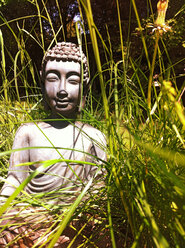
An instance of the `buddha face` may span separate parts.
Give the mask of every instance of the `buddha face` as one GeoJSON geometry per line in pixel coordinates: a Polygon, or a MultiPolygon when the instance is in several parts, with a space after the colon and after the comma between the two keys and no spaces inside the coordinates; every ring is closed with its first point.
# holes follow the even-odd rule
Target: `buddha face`
{"type": "Polygon", "coordinates": [[[48,61],[46,65],[45,72],[45,96],[48,104],[52,111],[53,116],[58,116],[58,114],[68,118],[75,118],[78,111],[78,107],[80,102],[81,80],[80,73],[80,63],[72,61],[65,61],[59,60],[61,61],[52,60],[54,61],[48,61]]]}

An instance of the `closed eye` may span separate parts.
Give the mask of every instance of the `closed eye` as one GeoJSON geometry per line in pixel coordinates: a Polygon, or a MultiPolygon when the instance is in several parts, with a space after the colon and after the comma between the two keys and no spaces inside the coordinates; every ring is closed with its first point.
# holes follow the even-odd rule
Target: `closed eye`
{"type": "Polygon", "coordinates": [[[46,78],[47,81],[50,82],[54,82],[59,80],[59,77],[55,74],[53,73],[49,73],[46,78]]]}
{"type": "Polygon", "coordinates": [[[79,84],[79,81],[73,80],[72,80],[67,81],[71,84],[75,84],[73,85],[79,84]]]}
{"type": "Polygon", "coordinates": [[[80,77],[76,75],[72,75],[74,76],[70,76],[68,79],[68,81],[70,84],[74,84],[75,85],[80,83],[80,77]]]}

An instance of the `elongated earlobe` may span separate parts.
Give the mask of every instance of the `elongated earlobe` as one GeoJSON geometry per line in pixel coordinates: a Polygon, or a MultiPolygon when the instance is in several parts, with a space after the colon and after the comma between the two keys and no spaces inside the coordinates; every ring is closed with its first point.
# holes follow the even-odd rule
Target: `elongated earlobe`
{"type": "Polygon", "coordinates": [[[80,101],[80,106],[79,104],[78,112],[80,113],[83,108],[85,107],[86,95],[82,97],[80,101]]]}
{"type": "Polygon", "coordinates": [[[42,103],[46,112],[50,111],[51,109],[49,106],[49,105],[46,98],[45,89],[44,82],[41,82],[41,88],[43,99],[42,98],[42,103]]]}
{"type": "Polygon", "coordinates": [[[86,82],[83,82],[83,92],[82,93],[83,95],[80,100],[80,104],[78,110],[79,114],[83,108],[84,110],[86,99],[86,98],[89,88],[89,77],[86,82]]]}

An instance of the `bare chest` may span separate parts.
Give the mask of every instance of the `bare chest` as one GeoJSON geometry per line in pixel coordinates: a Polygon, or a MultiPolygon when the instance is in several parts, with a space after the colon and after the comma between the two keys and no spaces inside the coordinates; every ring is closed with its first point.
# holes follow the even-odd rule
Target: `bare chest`
{"type": "Polygon", "coordinates": [[[84,156],[83,152],[88,151],[89,145],[90,147],[90,142],[83,134],[79,129],[75,128],[72,126],[68,126],[68,127],[61,129],[51,128],[53,127],[37,130],[31,136],[29,140],[29,146],[31,147],[35,147],[34,149],[30,149],[30,161],[44,161],[48,160],[61,158],[68,159],[83,159],[78,157],[80,156],[84,156]]]}

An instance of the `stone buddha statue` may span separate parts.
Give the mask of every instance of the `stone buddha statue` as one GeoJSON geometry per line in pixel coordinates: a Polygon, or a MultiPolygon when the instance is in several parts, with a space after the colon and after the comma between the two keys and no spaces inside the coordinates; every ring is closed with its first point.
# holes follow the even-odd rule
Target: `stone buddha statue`
{"type": "Polygon", "coordinates": [[[33,171],[39,167],[42,161],[54,160],[58,159],[58,162],[54,162],[47,167],[38,175],[29,182],[24,190],[29,194],[55,192],[63,188],[68,188],[68,190],[73,190],[82,186],[91,178],[95,175],[99,161],[106,160],[106,155],[105,150],[106,144],[104,135],[97,129],[87,124],[77,121],[77,115],[84,106],[86,96],[88,89],[89,78],[88,73],[88,65],[86,57],[77,45],[69,42],[63,42],[55,45],[52,49],[47,51],[43,59],[41,71],[42,90],[46,105],[50,112],[47,120],[43,121],[22,124],[17,131],[15,137],[13,145],[13,149],[23,148],[27,147],[29,149],[13,152],[11,155],[7,179],[1,191],[1,196],[10,196],[15,190],[33,171]],[[91,164],[78,162],[78,161],[91,162],[96,163],[97,167],[91,164]],[[28,166],[27,162],[31,162],[28,166]]]}

